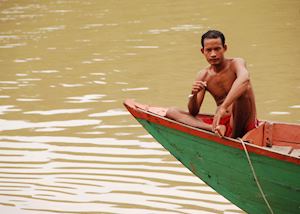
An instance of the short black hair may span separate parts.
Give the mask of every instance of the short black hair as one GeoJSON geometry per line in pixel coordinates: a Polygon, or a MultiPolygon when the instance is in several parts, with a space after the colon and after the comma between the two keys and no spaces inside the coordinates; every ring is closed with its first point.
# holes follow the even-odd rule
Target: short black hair
{"type": "Polygon", "coordinates": [[[208,31],[202,35],[201,40],[201,44],[204,49],[204,40],[207,39],[213,39],[220,38],[222,42],[223,47],[225,44],[225,37],[223,33],[217,30],[210,30],[208,31]]]}

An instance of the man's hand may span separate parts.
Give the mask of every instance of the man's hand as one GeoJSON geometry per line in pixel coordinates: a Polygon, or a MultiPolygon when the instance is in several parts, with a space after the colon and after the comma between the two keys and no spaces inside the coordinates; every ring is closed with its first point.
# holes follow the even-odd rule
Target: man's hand
{"type": "Polygon", "coordinates": [[[189,96],[188,107],[189,113],[194,116],[195,116],[199,113],[204,97],[207,85],[207,83],[206,81],[198,80],[202,78],[197,78],[199,79],[195,81],[192,86],[192,90],[190,95],[189,96]]]}
{"type": "Polygon", "coordinates": [[[212,127],[212,131],[219,135],[221,138],[222,136],[220,129],[220,124],[219,124],[221,119],[227,112],[227,110],[222,106],[220,106],[217,110],[216,114],[215,114],[212,127]]]}
{"type": "Polygon", "coordinates": [[[199,91],[204,90],[205,90],[207,86],[207,82],[205,81],[195,81],[192,87],[192,92],[190,93],[195,94],[197,94],[199,91]]]}

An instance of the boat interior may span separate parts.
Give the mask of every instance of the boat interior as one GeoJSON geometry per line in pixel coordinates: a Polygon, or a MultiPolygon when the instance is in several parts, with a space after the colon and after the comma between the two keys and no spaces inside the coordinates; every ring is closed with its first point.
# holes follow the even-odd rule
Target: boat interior
{"type": "Polygon", "coordinates": [[[243,140],[256,145],[268,148],[275,151],[293,156],[300,157],[300,125],[294,124],[276,123],[275,121],[274,123],[267,121],[262,121],[258,127],[250,131],[243,136],[243,140]]]}

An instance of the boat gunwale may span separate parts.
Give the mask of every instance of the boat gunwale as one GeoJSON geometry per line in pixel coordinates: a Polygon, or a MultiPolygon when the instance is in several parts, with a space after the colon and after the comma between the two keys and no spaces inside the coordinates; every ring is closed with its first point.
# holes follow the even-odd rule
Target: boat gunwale
{"type": "MultiPolygon", "coordinates": [[[[167,127],[173,129],[202,138],[212,141],[212,142],[221,144],[242,150],[245,150],[240,140],[228,137],[224,137],[220,138],[220,137],[211,132],[184,124],[179,122],[148,111],[147,110],[135,105],[136,103],[135,101],[131,101],[125,100],[124,103],[125,106],[128,110],[135,118],[144,119],[153,123],[167,127]]],[[[286,154],[281,153],[277,151],[274,151],[266,147],[262,147],[254,144],[251,144],[246,141],[244,141],[248,153],[253,153],[275,159],[300,165],[300,158],[286,154]]]]}

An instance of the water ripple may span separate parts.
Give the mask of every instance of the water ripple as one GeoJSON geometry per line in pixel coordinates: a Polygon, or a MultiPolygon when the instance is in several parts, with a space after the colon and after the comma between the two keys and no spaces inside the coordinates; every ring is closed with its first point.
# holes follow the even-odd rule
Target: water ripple
{"type": "Polygon", "coordinates": [[[35,122],[37,123],[18,120],[6,120],[0,119],[0,129],[1,131],[14,130],[22,129],[35,128],[53,128],[72,127],[76,127],[92,125],[96,125],[100,123],[102,121],[96,120],[69,120],[59,121],[39,122],[35,122]]]}
{"type": "Polygon", "coordinates": [[[90,114],[89,117],[108,117],[115,116],[127,115],[131,114],[127,111],[126,111],[119,109],[112,109],[105,112],[97,113],[90,114]]]}
{"type": "Polygon", "coordinates": [[[42,111],[32,111],[24,112],[24,114],[34,114],[45,115],[49,115],[66,114],[71,114],[84,112],[88,110],[89,109],[52,109],[54,110],[42,111]]]}
{"type": "Polygon", "coordinates": [[[65,102],[72,103],[82,103],[97,102],[97,100],[102,98],[106,96],[105,94],[88,94],[86,95],[74,97],[68,97],[67,99],[71,101],[67,101],[65,102]]]}
{"type": "MultiPolygon", "coordinates": [[[[7,112],[17,112],[22,110],[20,109],[13,108],[16,107],[12,105],[1,105],[0,108],[0,115],[2,115],[6,113],[7,112]]],[[[0,128],[2,126],[1,122],[0,124],[0,128]]]]}

